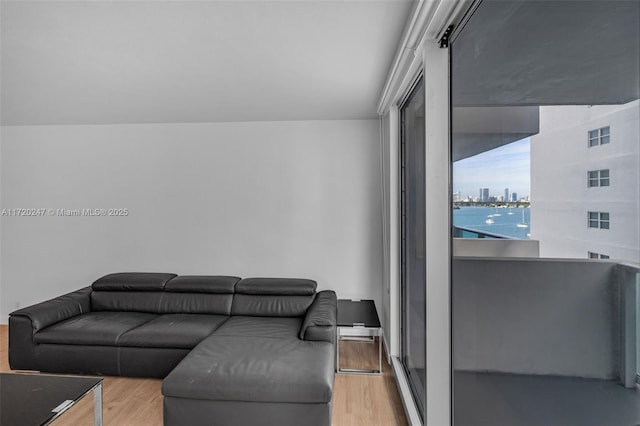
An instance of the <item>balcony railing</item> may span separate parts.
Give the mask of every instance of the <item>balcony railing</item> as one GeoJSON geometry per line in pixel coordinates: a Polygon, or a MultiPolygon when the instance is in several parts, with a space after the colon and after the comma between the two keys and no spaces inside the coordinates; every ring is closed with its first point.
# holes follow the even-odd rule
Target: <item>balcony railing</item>
{"type": "Polygon", "coordinates": [[[452,288],[454,336],[454,365],[457,370],[502,372],[512,374],[567,376],[619,381],[632,389],[640,372],[640,322],[639,307],[640,268],[636,265],[613,261],[577,259],[454,258],[452,288]]]}
{"type": "Polygon", "coordinates": [[[484,231],[475,230],[475,229],[457,226],[453,225],[453,238],[467,238],[490,239],[518,239],[516,238],[502,235],[488,232],[484,231]]]}

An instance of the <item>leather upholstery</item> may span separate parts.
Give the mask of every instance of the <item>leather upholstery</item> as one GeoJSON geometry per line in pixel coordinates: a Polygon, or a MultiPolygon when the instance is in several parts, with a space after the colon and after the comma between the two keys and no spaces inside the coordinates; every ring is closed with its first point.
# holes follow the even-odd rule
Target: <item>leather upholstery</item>
{"type": "Polygon", "coordinates": [[[228,276],[179,276],[168,281],[164,288],[164,292],[178,292],[201,293],[233,294],[236,283],[242,280],[238,277],[228,276]]]}
{"type": "Polygon", "coordinates": [[[134,312],[159,313],[161,300],[164,293],[160,291],[93,291],[90,296],[91,300],[91,311],[115,311],[119,312],[123,311],[134,312]]]}
{"type": "Polygon", "coordinates": [[[36,333],[34,339],[35,343],[47,343],[77,345],[91,345],[116,346],[121,335],[158,317],[154,314],[130,312],[92,312],[62,321],[36,333]]]}
{"type": "Polygon", "coordinates": [[[15,317],[22,316],[29,318],[32,323],[34,332],[66,319],[89,312],[91,308],[89,296],[91,292],[91,288],[87,287],[82,289],[63,295],[53,299],[12,312],[10,315],[15,317]]]}
{"type": "Polygon", "coordinates": [[[274,295],[257,295],[235,294],[233,300],[231,315],[258,316],[262,316],[293,317],[304,316],[307,310],[313,301],[314,296],[298,296],[284,295],[280,296],[274,295]]]}
{"type": "Polygon", "coordinates": [[[104,375],[118,376],[120,374],[119,363],[119,358],[120,348],[116,346],[86,345],[46,344],[38,344],[35,348],[36,365],[29,369],[52,373],[104,375]]]}
{"type": "Polygon", "coordinates": [[[228,316],[216,315],[181,314],[165,314],[145,323],[122,334],[118,340],[118,346],[135,347],[162,348],[193,348],[202,340],[211,334],[230,318],[228,316]]]}
{"type": "Polygon", "coordinates": [[[297,317],[261,317],[239,316],[233,316],[214,332],[216,336],[222,335],[227,336],[248,336],[278,338],[296,338],[301,327],[302,319],[297,317]]]}
{"type": "Polygon", "coordinates": [[[8,354],[10,367],[15,370],[24,370],[35,369],[36,361],[36,346],[33,342],[33,331],[32,322],[30,318],[26,316],[15,315],[9,317],[9,352],[8,354]]]}
{"type": "Polygon", "coordinates": [[[98,291],[162,291],[166,283],[171,279],[177,276],[176,274],[158,273],[112,273],[104,276],[95,281],[92,285],[93,290],[98,291]]]}
{"type": "Polygon", "coordinates": [[[240,281],[235,288],[235,292],[239,294],[268,295],[276,295],[280,296],[284,295],[301,296],[314,296],[317,285],[316,281],[305,279],[283,278],[248,278],[240,281]]]}
{"type": "Polygon", "coordinates": [[[233,298],[233,294],[196,293],[170,292],[165,291],[161,296],[157,310],[158,313],[186,313],[201,314],[230,315],[233,298]]]}
{"type": "Polygon", "coordinates": [[[58,373],[117,375],[164,378],[164,425],[211,425],[238,426],[271,424],[281,426],[330,426],[335,359],[336,294],[327,290],[317,293],[315,280],[260,278],[245,279],[223,276],[176,276],[172,274],[120,273],[107,275],[95,281],[92,286],[11,313],[9,320],[9,361],[13,369],[29,369],[58,373]]]}
{"type": "Polygon", "coordinates": [[[167,376],[192,349],[140,347],[118,347],[118,376],[137,377],[163,378],[167,376]]]}
{"type": "Polygon", "coordinates": [[[332,403],[319,404],[277,403],[242,401],[218,401],[178,398],[165,396],[163,402],[163,426],[170,426],[264,426],[331,426],[332,403]]]}
{"type": "Polygon", "coordinates": [[[325,342],[309,342],[296,339],[280,339],[253,337],[222,336],[212,335],[204,340],[189,353],[183,360],[163,381],[162,391],[165,396],[224,401],[284,402],[305,403],[327,403],[331,401],[334,377],[333,364],[334,348],[332,344],[325,342]]]}
{"type": "Polygon", "coordinates": [[[80,374],[137,377],[163,378],[188,354],[191,349],[122,347],[116,346],[81,345],[47,344],[40,344],[35,347],[37,363],[30,365],[28,369],[53,373],[80,374]]]}
{"type": "Polygon", "coordinates": [[[144,312],[151,313],[190,313],[230,315],[234,289],[240,278],[225,276],[175,276],[174,274],[120,273],[108,275],[96,281],[93,285],[94,290],[91,294],[91,310],[144,312]]]}
{"type": "Polygon", "coordinates": [[[317,294],[313,303],[307,312],[298,336],[302,339],[313,341],[325,341],[335,343],[335,339],[337,318],[337,298],[335,292],[325,290],[317,294]]]}

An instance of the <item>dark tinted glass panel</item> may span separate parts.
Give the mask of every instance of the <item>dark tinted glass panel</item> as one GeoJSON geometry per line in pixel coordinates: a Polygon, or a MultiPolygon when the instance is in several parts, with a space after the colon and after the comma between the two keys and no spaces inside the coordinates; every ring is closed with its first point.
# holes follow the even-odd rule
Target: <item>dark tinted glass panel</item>
{"type": "Polygon", "coordinates": [[[598,0],[514,1],[482,0],[453,35],[451,45],[451,123],[453,224],[465,230],[485,230],[511,239],[481,240],[468,244],[461,240],[453,240],[451,305],[452,315],[453,412],[455,426],[496,425],[538,426],[543,425],[640,425],[640,393],[634,383],[640,374],[640,331],[640,226],[640,125],[640,0],[602,1],[598,0]],[[524,258],[515,248],[527,248],[524,243],[537,243],[535,252],[524,258]],[[512,239],[520,228],[530,241],[512,239]],[[530,165],[523,175],[518,167],[521,163],[530,165]],[[518,193],[515,204],[507,195],[518,193]]]}
{"type": "Polygon", "coordinates": [[[426,307],[425,292],[425,146],[424,84],[421,78],[401,108],[401,160],[402,244],[402,300],[403,304],[402,319],[402,361],[409,380],[414,398],[422,416],[424,411],[426,372],[426,357],[425,352],[426,344],[425,311],[426,307]]]}

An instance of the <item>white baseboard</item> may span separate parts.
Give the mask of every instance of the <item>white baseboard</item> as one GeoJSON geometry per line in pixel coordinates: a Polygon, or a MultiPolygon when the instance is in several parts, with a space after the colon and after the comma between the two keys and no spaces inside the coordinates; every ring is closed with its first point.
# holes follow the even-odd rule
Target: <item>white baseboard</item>
{"type": "Polygon", "coordinates": [[[384,354],[385,354],[387,362],[390,365],[392,365],[390,349],[388,344],[385,336],[384,330],[383,328],[382,338],[384,354]]]}

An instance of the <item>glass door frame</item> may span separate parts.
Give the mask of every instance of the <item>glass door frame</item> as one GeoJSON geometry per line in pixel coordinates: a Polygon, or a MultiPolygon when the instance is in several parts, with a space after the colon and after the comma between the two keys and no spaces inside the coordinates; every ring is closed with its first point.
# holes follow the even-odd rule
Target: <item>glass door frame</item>
{"type": "MultiPolygon", "coordinates": [[[[398,170],[399,174],[398,181],[399,185],[398,190],[400,202],[399,209],[399,221],[400,228],[399,233],[400,253],[400,300],[401,304],[400,321],[400,359],[406,375],[411,392],[419,414],[424,422],[426,397],[426,368],[422,380],[422,390],[419,383],[415,382],[420,380],[405,361],[409,355],[408,342],[409,337],[408,325],[411,324],[407,316],[408,312],[408,305],[406,297],[408,290],[407,275],[407,240],[406,235],[407,231],[407,178],[405,174],[408,165],[407,158],[407,136],[404,111],[410,102],[421,95],[424,104],[425,90],[424,72],[420,71],[411,84],[398,108],[399,112],[398,170]],[[422,89],[422,94],[415,92],[422,89]]],[[[426,239],[423,226],[422,231],[422,251],[427,250],[424,243],[426,239]]],[[[422,352],[424,359],[419,360],[426,366],[426,353],[422,352]]],[[[425,342],[426,340],[426,320],[421,329],[425,332],[425,342]]],[[[421,282],[426,287],[426,283],[423,276],[421,282]]],[[[424,169],[424,157],[422,157],[422,166],[424,169]]],[[[419,187],[424,189],[425,181],[419,187]]],[[[423,312],[423,317],[427,314],[423,312]]],[[[426,300],[424,308],[426,309],[426,300]]]]}

